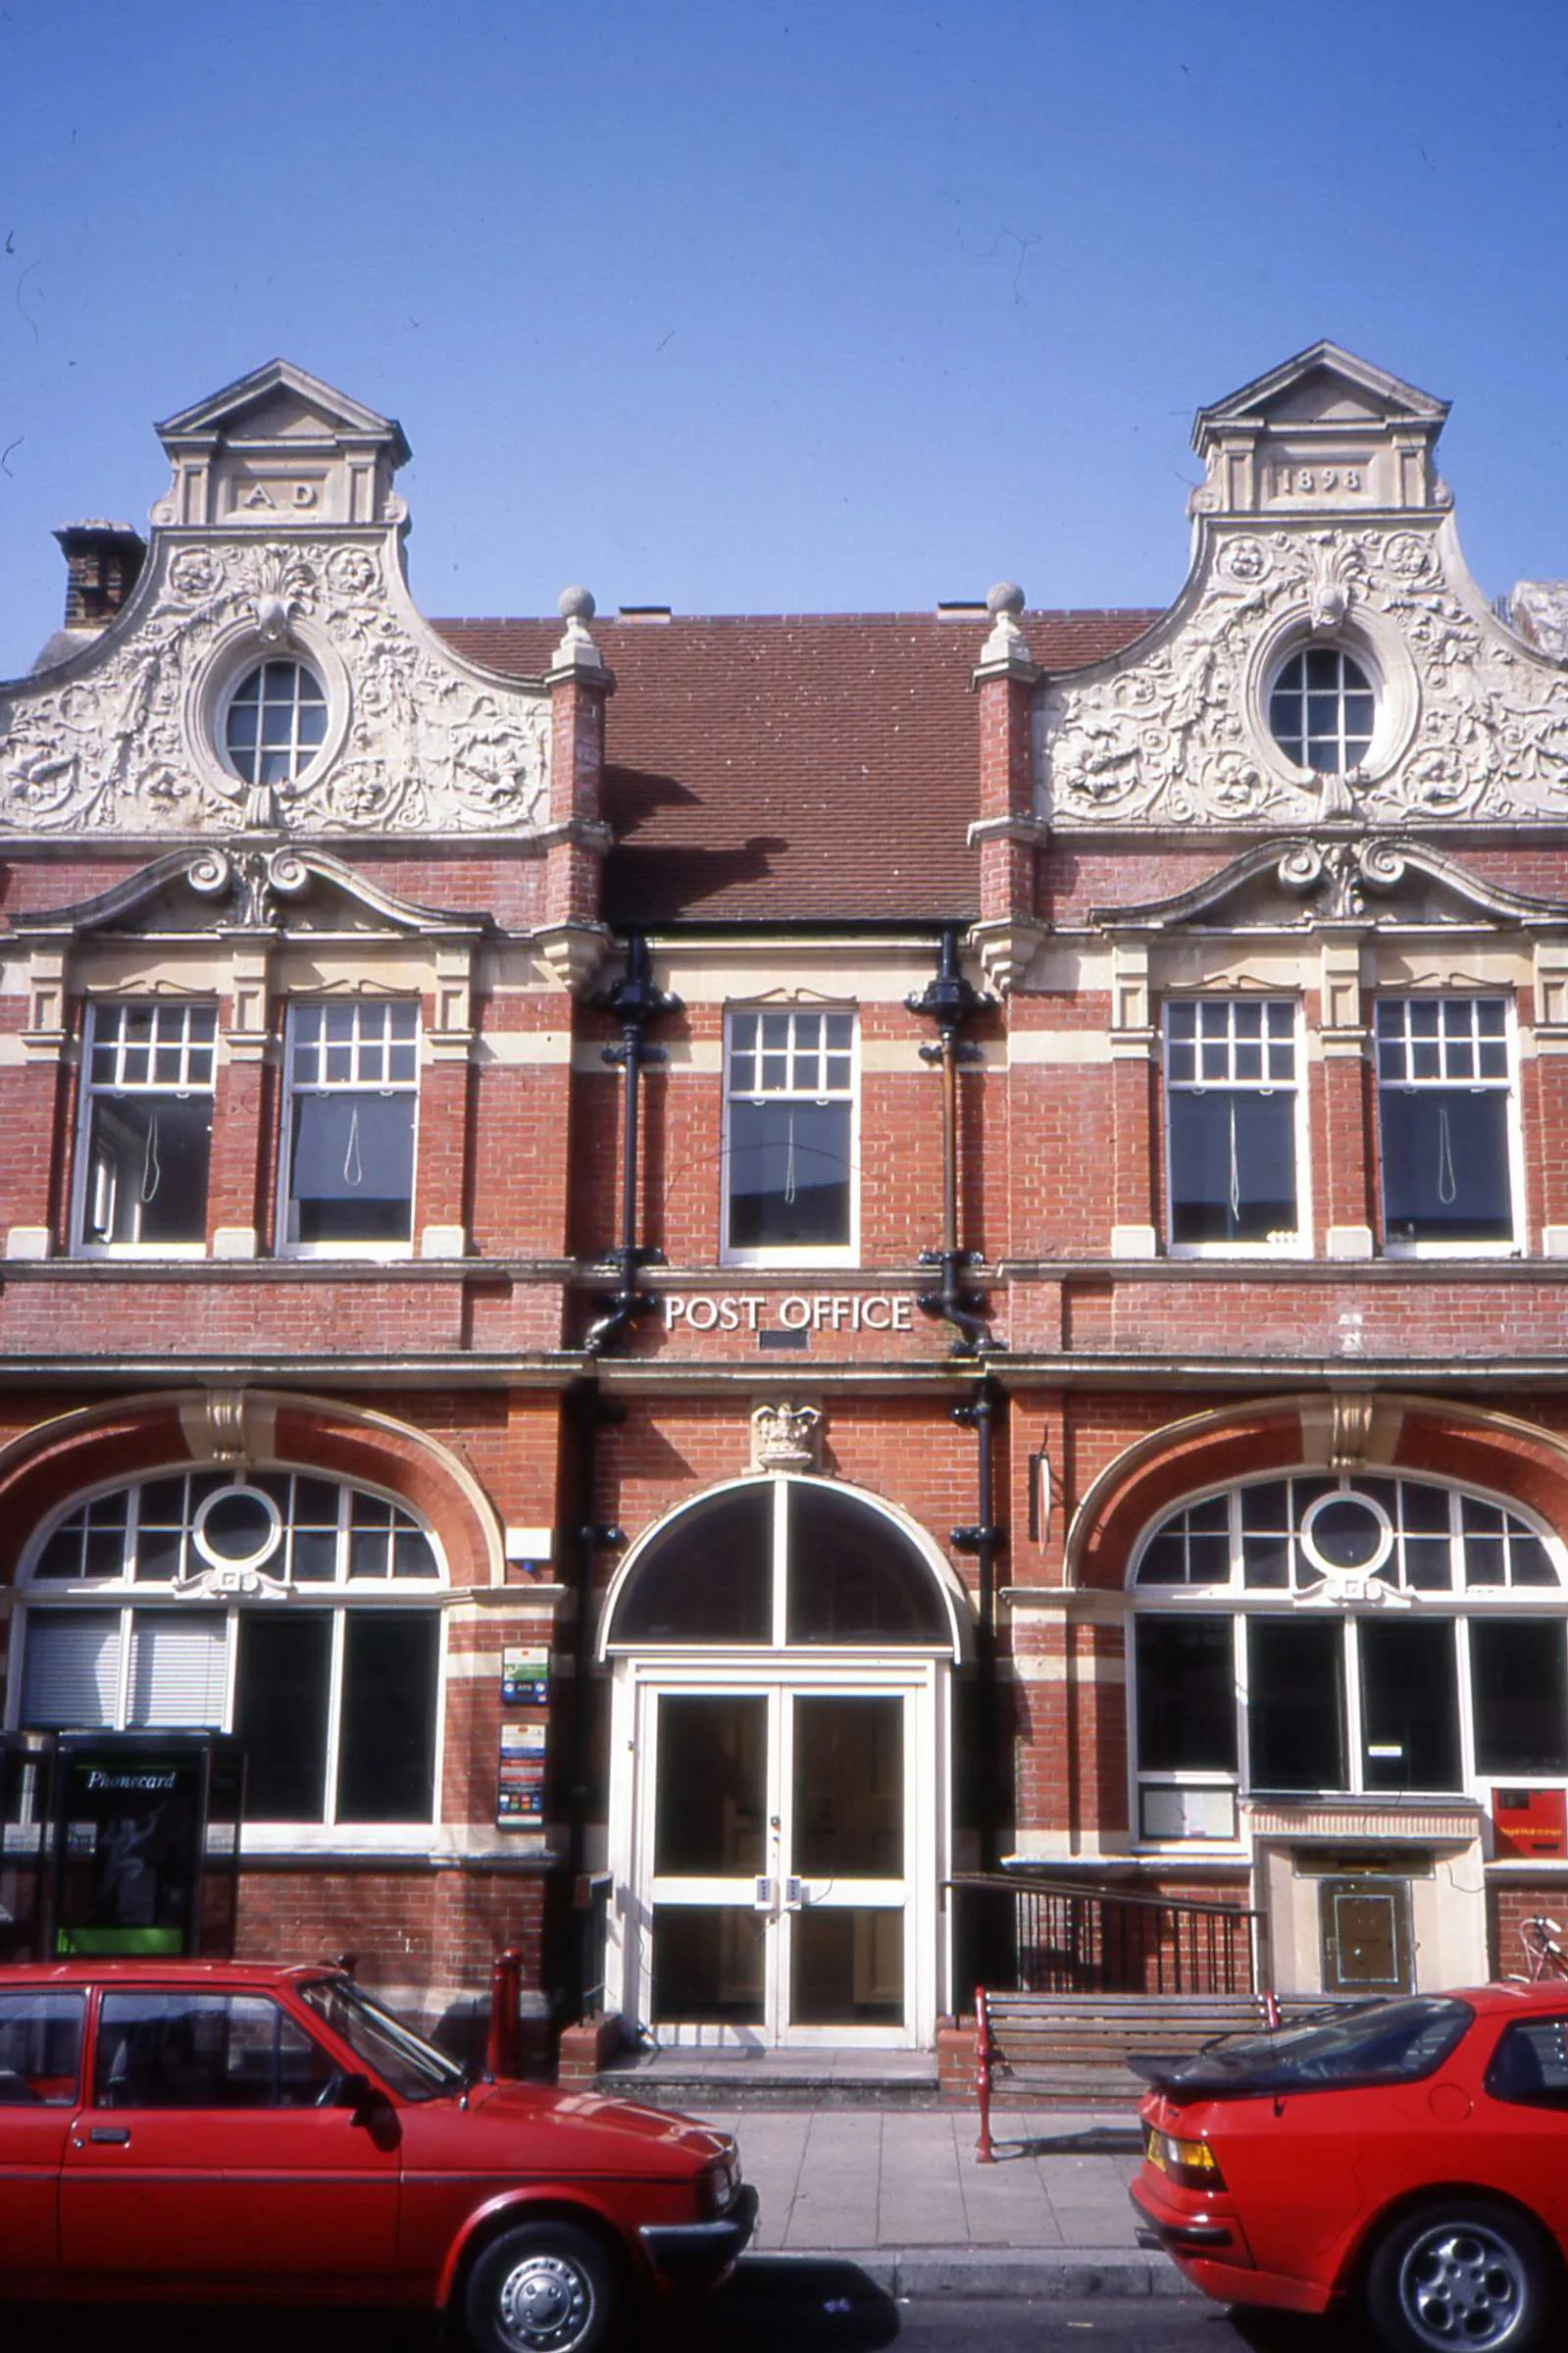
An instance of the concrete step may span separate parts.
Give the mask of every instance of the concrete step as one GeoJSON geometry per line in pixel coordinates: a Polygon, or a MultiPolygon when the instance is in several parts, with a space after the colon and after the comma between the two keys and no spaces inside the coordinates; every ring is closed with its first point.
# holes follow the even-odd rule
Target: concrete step
{"type": "Polygon", "coordinates": [[[942,2105],[934,2054],[927,2052],[661,2051],[632,2056],[623,2054],[593,2076],[594,2089],[672,2109],[710,2111],[743,2107],[788,2109],[843,2108],[933,2109],[942,2105]]]}

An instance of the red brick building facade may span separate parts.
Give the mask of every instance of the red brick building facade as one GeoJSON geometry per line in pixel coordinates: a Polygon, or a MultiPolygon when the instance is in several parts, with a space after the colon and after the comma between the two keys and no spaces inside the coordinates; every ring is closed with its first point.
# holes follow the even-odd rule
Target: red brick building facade
{"type": "Polygon", "coordinates": [[[1449,1981],[1514,1962],[1516,1918],[1552,1905],[1568,1861],[1568,1429],[1561,1263],[1568,1254],[1568,597],[1546,583],[1492,610],[1466,574],[1434,457],[1442,404],[1326,345],[1199,414],[1191,574],[1169,613],[1030,613],[1016,590],[930,615],[690,621],[562,597],[563,622],[424,622],[403,583],[399,428],[279,362],[160,428],[175,475],[146,548],[122,526],[73,526],[67,628],[1,696],[0,1472],[9,1729],[220,1728],[248,1762],[236,1933],[245,1951],[357,1950],[367,1977],[432,2012],[483,1987],[494,1951],[521,1943],[531,2011],[570,2013],[592,1975],[573,1899],[605,1884],[607,2007],[666,2039],[929,2044],[956,1983],[950,1875],[1016,1857],[1087,1886],[1170,1887],[1256,1906],[1281,1986],[1449,1981]]]}

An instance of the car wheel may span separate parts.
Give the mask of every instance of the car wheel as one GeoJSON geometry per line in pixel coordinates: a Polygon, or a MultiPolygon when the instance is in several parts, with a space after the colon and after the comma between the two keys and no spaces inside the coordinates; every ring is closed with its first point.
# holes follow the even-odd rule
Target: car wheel
{"type": "Polygon", "coordinates": [[[618,2286],[611,2259],[601,2242],[584,2228],[564,2221],[542,2220],[508,2230],[482,2251],[469,2277],[464,2307],[470,2338],[478,2353],[593,2353],[610,2329],[618,2286]]]}
{"type": "Polygon", "coordinates": [[[1451,2348],[1468,2348],[1470,2353],[1528,2353],[1544,2342],[1544,2327],[1559,2282],[1540,2234],[1529,2221],[1505,2207],[1477,2200],[1426,2208],[1406,2217],[1388,2233],[1375,2253],[1367,2276],[1366,2302],[1379,2341],[1398,2353],[1450,2353],[1451,2348]]]}

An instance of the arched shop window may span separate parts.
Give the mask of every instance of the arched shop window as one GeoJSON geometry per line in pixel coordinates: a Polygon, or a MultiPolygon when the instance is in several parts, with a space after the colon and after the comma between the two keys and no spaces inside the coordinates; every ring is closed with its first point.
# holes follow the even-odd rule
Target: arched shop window
{"type": "Polygon", "coordinates": [[[245,1747],[247,1820],[343,1826],[430,1821],[433,1808],[441,1611],[428,1603],[445,1581],[430,1535],[408,1510],[388,1498],[301,1471],[201,1471],[168,1474],[78,1500],[41,1531],[23,1565],[24,1609],[20,1649],[12,1643],[11,1720],[24,1726],[85,1729],[206,1727],[232,1731],[245,1747]]]}
{"type": "Polygon", "coordinates": [[[811,1479],[769,1475],[704,1497],[661,1526],[629,1563],[612,1603],[605,1640],[607,1650],[675,1645],[774,1648],[835,1646],[953,1649],[955,1634],[950,1609],[928,1560],[890,1515],[868,1500],[811,1479]]]}
{"type": "Polygon", "coordinates": [[[1443,1484],[1391,1477],[1310,1475],[1268,1479],[1186,1503],[1150,1530],[1134,1560],[1134,1714],[1140,1836],[1234,1836],[1237,1792],[1295,1796],[1316,1793],[1471,1793],[1495,1782],[1568,1780],[1568,1608],[1559,1543],[1514,1509],[1443,1484]]]}

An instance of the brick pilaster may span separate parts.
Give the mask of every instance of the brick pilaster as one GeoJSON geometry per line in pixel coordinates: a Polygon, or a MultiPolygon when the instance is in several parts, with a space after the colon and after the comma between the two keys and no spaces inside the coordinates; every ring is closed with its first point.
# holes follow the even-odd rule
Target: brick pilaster
{"type": "Polygon", "coordinates": [[[1023,592],[1007,583],[991,589],[986,603],[995,618],[971,683],[979,698],[979,814],[968,835],[980,857],[980,919],[974,934],[992,984],[1005,994],[1022,977],[1040,935],[1037,861],[1046,831],[1035,808],[1034,706],[1040,676],[1016,619],[1024,604],[1023,592]]]}
{"type": "Polygon", "coordinates": [[[581,988],[596,967],[607,940],[602,919],[602,863],[611,839],[602,808],[606,703],[615,684],[588,630],[596,606],[586,589],[565,590],[559,602],[567,625],[545,680],[551,695],[551,759],[546,843],[544,951],[567,985],[581,988]]]}

